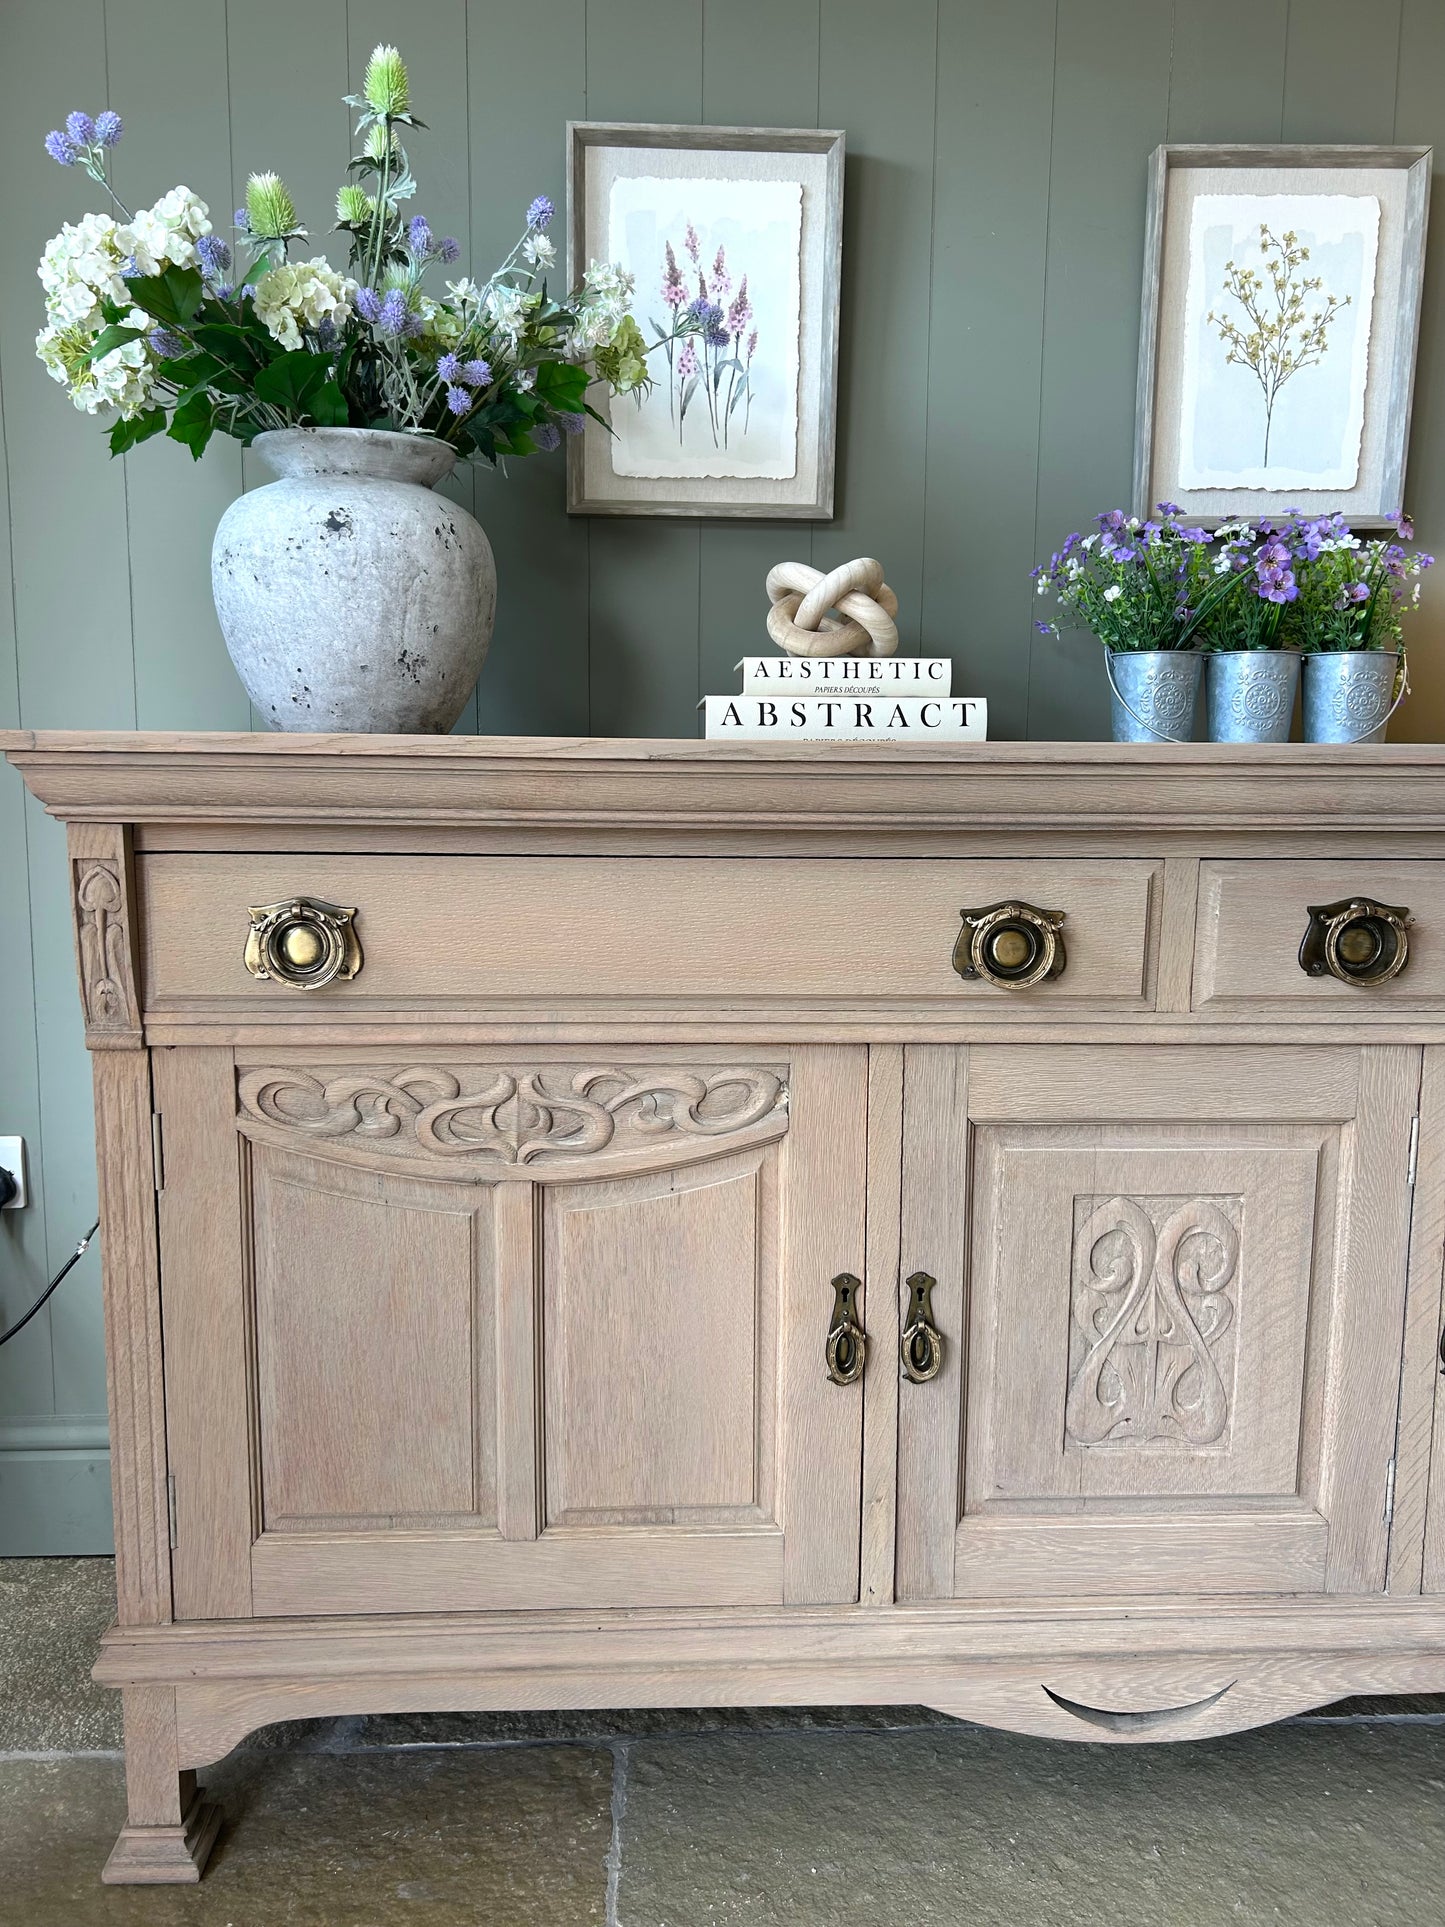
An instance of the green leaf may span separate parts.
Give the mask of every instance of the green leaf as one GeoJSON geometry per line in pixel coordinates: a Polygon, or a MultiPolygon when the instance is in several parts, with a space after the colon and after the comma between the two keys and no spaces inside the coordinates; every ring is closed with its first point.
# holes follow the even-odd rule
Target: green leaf
{"type": "Polygon", "coordinates": [[[349,411],[342,390],[334,380],[326,380],[311,398],[309,406],[311,417],[317,426],[343,427],[349,425],[349,411]]]}
{"type": "Polygon", "coordinates": [[[166,417],[164,409],[156,407],[129,419],[118,420],[111,429],[109,443],[112,456],[123,453],[164,430],[166,426],[166,417]]]}
{"type": "Polygon", "coordinates": [[[103,329],[92,344],[86,359],[93,364],[117,348],[142,337],[146,330],[117,325],[111,325],[103,329]]]}
{"type": "Polygon", "coordinates": [[[190,448],[194,460],[199,460],[215,429],[214,406],[206,395],[197,393],[176,407],[168,433],[169,437],[190,448]]]}
{"type": "Polygon", "coordinates": [[[585,368],[559,361],[544,361],[536,367],[535,393],[553,412],[578,412],[590,380],[588,372],[585,368]]]}
{"type": "Polygon", "coordinates": [[[258,396],[275,407],[298,415],[306,411],[316,393],[329,378],[332,360],[330,356],[305,350],[284,352],[255,373],[253,385],[258,396]]]}
{"type": "Polygon", "coordinates": [[[195,318],[206,300],[202,276],[198,270],[168,266],[160,275],[129,279],[126,284],[133,303],[163,323],[184,328],[195,318]]]}

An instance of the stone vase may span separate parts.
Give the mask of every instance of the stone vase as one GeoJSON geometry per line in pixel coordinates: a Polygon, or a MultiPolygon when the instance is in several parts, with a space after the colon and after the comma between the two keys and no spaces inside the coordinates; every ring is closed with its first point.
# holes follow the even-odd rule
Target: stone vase
{"type": "Polygon", "coordinates": [[[456,450],[429,437],[354,428],[296,428],[261,433],[252,445],[281,479],[238,497],[220,519],[211,555],[213,595],[229,654],[254,706],[275,729],[288,731],[447,733],[465,708],[487,653],[494,619],[496,582],[492,552],[484,531],[466,510],[432,491],[455,467],[456,450]]]}

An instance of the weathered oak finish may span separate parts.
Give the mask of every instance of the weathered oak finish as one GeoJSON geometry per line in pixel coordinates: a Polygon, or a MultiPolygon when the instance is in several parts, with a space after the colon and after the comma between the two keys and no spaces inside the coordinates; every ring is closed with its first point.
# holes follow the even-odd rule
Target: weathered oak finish
{"type": "Polygon", "coordinates": [[[1118,1742],[1222,1734],[1350,1692],[1445,1688],[1445,1466],[1438,1372],[1445,1223],[1445,751],[984,745],[973,749],[234,737],[36,737],[0,739],[69,832],[79,963],[98,1091],[120,1601],[96,1674],[125,1691],[129,1812],[107,1879],[195,1879],[215,1829],[193,1775],[259,1723],[318,1713],[564,1705],[917,1701],[1043,1735],[1118,1742]],[[304,893],[357,906],[363,973],[316,995],[252,981],[240,964],[248,904],[304,893]],[[1412,905],[1412,964],[1380,991],[1306,979],[1295,958],[1307,904],[1357,892],[1412,905]],[[1066,913],[1067,972],[1021,993],[963,981],[950,964],[961,909],[1012,895],[1066,913]],[[857,1277],[867,1367],[846,1385],[824,1369],[834,1279],[857,1277]],[[944,1350],[934,1378],[899,1374],[906,1281],[923,1272],[944,1350]]]}

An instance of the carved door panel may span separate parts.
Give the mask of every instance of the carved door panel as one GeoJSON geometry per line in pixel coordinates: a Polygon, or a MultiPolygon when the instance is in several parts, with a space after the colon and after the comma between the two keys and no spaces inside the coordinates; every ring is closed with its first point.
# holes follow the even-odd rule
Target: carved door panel
{"type": "Polygon", "coordinates": [[[905,1597],[1362,1591],[1383,1587],[1388,1535],[1384,1501],[1395,1426],[1409,1217],[1408,1146],[1421,1066],[1413,1049],[1075,1048],[908,1052],[905,1088],[904,1268],[935,1274],[934,1313],[945,1338],[944,1367],[931,1383],[900,1386],[899,1593],[905,1597]]]}
{"type": "Polygon", "coordinates": [[[424,1065],[282,1053],[261,1060],[210,1049],[157,1052],[156,1077],[166,1151],[161,1221],[168,1430],[176,1484],[175,1586],[178,1616],[839,1601],[858,1594],[862,1389],[829,1384],[823,1362],[834,1273],[863,1269],[865,1052],[817,1048],[755,1056],[699,1050],[583,1061],[574,1055],[461,1053],[424,1065]]]}

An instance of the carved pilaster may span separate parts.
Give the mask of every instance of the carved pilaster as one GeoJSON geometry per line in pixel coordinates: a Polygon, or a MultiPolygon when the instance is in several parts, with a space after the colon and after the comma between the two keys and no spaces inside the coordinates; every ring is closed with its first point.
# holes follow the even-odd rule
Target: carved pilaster
{"type": "Polygon", "coordinates": [[[139,1049],[142,1041],[135,943],[133,872],[129,832],[123,826],[72,823],[68,830],[76,950],[87,1046],[91,1049],[139,1049]]]}

